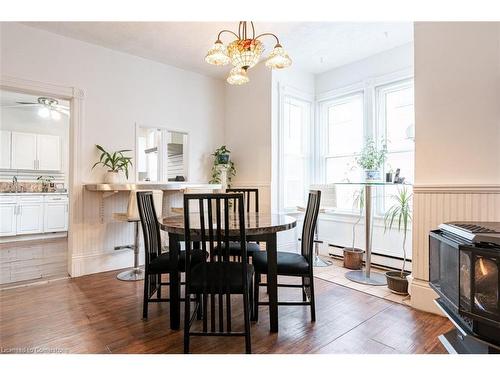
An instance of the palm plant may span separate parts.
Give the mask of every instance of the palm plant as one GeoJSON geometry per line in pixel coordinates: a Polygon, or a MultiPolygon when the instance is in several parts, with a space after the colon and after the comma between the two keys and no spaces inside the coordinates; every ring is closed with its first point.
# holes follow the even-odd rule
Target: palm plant
{"type": "Polygon", "coordinates": [[[400,275],[403,280],[406,261],[406,250],[407,230],[412,219],[411,204],[412,195],[405,186],[404,188],[398,190],[397,194],[392,195],[392,199],[395,201],[394,205],[389,208],[385,215],[384,221],[385,227],[385,231],[389,230],[396,226],[398,231],[398,232],[403,231],[403,242],[402,246],[403,252],[403,262],[400,275]]]}
{"type": "Polygon", "coordinates": [[[92,168],[93,169],[98,165],[102,165],[108,168],[109,172],[116,172],[123,171],[128,179],[128,169],[132,164],[132,158],[123,154],[126,152],[131,152],[131,150],[120,150],[113,152],[109,152],[105,150],[102,146],[96,144],[96,147],[101,153],[99,161],[94,164],[92,168]]]}

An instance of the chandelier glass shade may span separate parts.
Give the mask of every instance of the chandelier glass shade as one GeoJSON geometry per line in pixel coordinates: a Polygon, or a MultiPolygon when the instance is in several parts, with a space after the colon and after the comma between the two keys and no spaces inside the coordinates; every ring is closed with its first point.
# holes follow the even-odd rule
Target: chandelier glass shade
{"type": "Polygon", "coordinates": [[[228,55],[227,50],[223,43],[219,40],[217,40],[212,47],[208,52],[205,58],[206,62],[213,65],[217,65],[221,66],[226,65],[231,61],[228,55]]]}
{"type": "Polygon", "coordinates": [[[205,61],[210,64],[220,66],[226,65],[230,63],[235,67],[231,69],[227,82],[236,85],[240,85],[249,82],[248,70],[258,64],[264,51],[264,44],[258,39],[265,36],[273,36],[277,43],[268,57],[267,57],[265,65],[272,69],[282,69],[290,66],[292,61],[287,53],[281,45],[277,36],[271,33],[265,33],[255,36],[255,31],[253,22],[249,23],[251,27],[251,37],[247,33],[248,22],[240,21],[238,29],[238,33],[228,30],[223,30],[219,32],[218,37],[216,41],[205,57],[205,61]],[[236,39],[229,43],[227,47],[223,43],[220,38],[223,33],[231,33],[236,39]]]}
{"type": "Polygon", "coordinates": [[[228,76],[227,81],[229,84],[236,85],[241,85],[246,83],[249,82],[249,78],[247,74],[247,70],[244,68],[240,68],[236,67],[232,69],[231,69],[229,77],[228,76]]]}

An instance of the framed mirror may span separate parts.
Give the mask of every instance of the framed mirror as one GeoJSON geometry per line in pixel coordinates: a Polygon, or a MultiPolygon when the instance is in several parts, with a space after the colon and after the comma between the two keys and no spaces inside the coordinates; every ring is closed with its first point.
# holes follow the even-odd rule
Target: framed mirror
{"type": "Polygon", "coordinates": [[[136,128],[136,180],[140,182],[149,182],[188,181],[188,133],[164,128],[142,126],[138,125],[136,128]]]}

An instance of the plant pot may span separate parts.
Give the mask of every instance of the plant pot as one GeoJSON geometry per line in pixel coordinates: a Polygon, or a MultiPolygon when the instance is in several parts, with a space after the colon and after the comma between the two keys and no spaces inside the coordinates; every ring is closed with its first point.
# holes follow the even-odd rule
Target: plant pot
{"type": "Polygon", "coordinates": [[[109,171],[111,170],[107,171],[104,179],[105,181],[105,183],[114,184],[121,183],[123,179],[122,178],[120,171],[109,171]]]}
{"type": "Polygon", "coordinates": [[[229,154],[220,154],[222,155],[218,155],[218,164],[228,164],[229,160],[229,154]]]}
{"type": "Polygon", "coordinates": [[[403,278],[401,278],[401,271],[389,271],[384,275],[386,275],[387,285],[391,292],[402,295],[408,295],[408,283],[407,276],[410,275],[410,272],[403,272],[403,278]]]}
{"type": "Polygon", "coordinates": [[[379,181],[381,178],[380,170],[365,170],[365,180],[368,181],[379,181]]]}
{"type": "Polygon", "coordinates": [[[359,270],[362,268],[363,260],[363,255],[364,251],[360,249],[356,248],[344,248],[343,251],[344,259],[343,266],[346,268],[354,270],[359,270]]]}

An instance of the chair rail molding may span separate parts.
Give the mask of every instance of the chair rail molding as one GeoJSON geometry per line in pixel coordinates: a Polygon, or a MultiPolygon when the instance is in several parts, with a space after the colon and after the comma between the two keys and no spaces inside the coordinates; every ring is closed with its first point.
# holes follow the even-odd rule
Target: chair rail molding
{"type": "Polygon", "coordinates": [[[69,167],[68,180],[69,184],[68,249],[68,271],[69,275],[74,276],[74,262],[73,255],[82,252],[83,244],[83,233],[84,229],[83,220],[83,206],[82,193],[83,189],[80,164],[81,166],[82,132],[84,119],[83,114],[83,108],[85,93],[82,89],[74,87],[59,85],[5,75],[0,75],[0,89],[26,93],[29,94],[50,96],[69,101],[71,110],[70,122],[69,151],[69,167]]]}
{"type": "Polygon", "coordinates": [[[439,313],[433,302],[436,295],[428,285],[429,277],[429,252],[428,235],[429,231],[437,228],[440,223],[451,221],[500,221],[500,184],[416,184],[413,190],[413,228],[412,235],[413,249],[412,274],[410,290],[412,306],[422,310],[439,313]]]}

